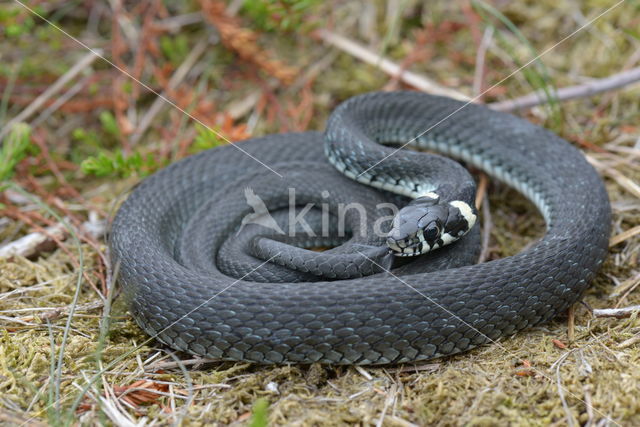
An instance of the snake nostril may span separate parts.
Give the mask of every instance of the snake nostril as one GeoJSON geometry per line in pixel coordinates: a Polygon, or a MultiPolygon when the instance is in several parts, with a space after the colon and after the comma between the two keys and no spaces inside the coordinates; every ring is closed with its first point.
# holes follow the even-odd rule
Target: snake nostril
{"type": "Polygon", "coordinates": [[[401,234],[399,229],[395,227],[391,229],[388,234],[388,239],[391,239],[397,242],[399,242],[403,240],[403,236],[401,234]]]}

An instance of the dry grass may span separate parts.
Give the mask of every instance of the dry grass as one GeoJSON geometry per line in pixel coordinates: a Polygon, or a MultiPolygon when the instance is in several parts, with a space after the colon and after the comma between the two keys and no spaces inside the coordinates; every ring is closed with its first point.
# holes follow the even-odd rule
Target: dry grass
{"type": "MultiPolygon", "coordinates": [[[[149,338],[134,324],[105,271],[104,240],[89,237],[78,229],[91,210],[104,219],[112,210],[114,199],[139,179],[135,172],[131,178],[86,178],[76,163],[102,149],[123,149],[155,157],[157,167],[192,152],[196,130],[183,114],[170,107],[159,111],[150,129],[135,147],[129,142],[137,121],[148,109],[154,98],[109,66],[97,62],[86,70],[77,94],[34,127],[34,136],[51,154],[33,154],[20,164],[14,180],[42,202],[25,199],[15,192],[4,192],[0,243],[6,243],[58,221],[52,213],[68,218],[83,242],[78,246],[71,237],[29,259],[17,256],[0,260],[0,424],[36,423],[131,424],[148,422],[196,425],[248,423],[257,398],[269,401],[268,418],[273,425],[453,425],[640,424],[640,319],[595,319],[583,305],[575,306],[575,319],[564,318],[467,353],[424,365],[375,368],[308,366],[268,367],[237,363],[217,363],[176,355],[149,338]],[[118,131],[114,133],[98,117],[103,108],[113,112],[118,131]],[[80,294],[69,329],[66,325],[79,276],[80,294]],[[95,133],[96,139],[72,137],[76,127],[95,133]],[[60,366],[57,360],[66,327],[68,334],[60,366]]],[[[43,2],[42,10],[69,32],[109,51],[113,61],[225,134],[256,135],[286,130],[320,128],[334,104],[354,94],[402,85],[379,70],[317,42],[307,28],[296,29],[297,37],[279,31],[255,33],[273,68],[283,63],[304,71],[287,86],[269,77],[279,70],[260,70],[239,60],[215,38],[175,89],[167,83],[186,55],[180,55],[179,36],[191,47],[212,33],[210,26],[188,14],[198,10],[185,7],[167,10],[154,0],[114,11],[102,1],[71,8],[63,2],[43,2]],[[174,57],[168,57],[157,41],[162,36],[173,40],[174,57]]],[[[313,18],[446,86],[471,95],[474,82],[476,53],[487,23],[496,25],[493,43],[487,48],[482,88],[501,80],[530,57],[530,50],[493,16],[481,16],[465,2],[422,6],[418,2],[330,2],[311,12],[313,18]],[[401,6],[397,20],[384,18],[385,12],[401,6]]],[[[640,177],[639,85],[621,91],[563,103],[559,109],[536,107],[520,114],[552,128],[585,151],[605,178],[613,209],[614,236],[640,224],[640,195],[635,193],[640,177]]],[[[560,87],[612,74],[640,63],[638,4],[629,1],[544,56],[546,79],[519,73],[485,94],[485,101],[508,99],[533,91],[531,82],[560,87]]],[[[8,117],[14,116],[85,54],[82,48],[38,21],[21,36],[1,44],[0,91],[8,101],[8,117]],[[60,61],[49,61],[52,50],[60,61]],[[11,72],[20,63],[17,79],[11,72]]],[[[537,52],[541,52],[604,9],[608,2],[538,2],[491,3],[515,24],[537,52]]],[[[530,203],[511,190],[492,182],[488,188],[492,224],[488,253],[489,259],[515,254],[540,234],[544,223],[530,203]]],[[[613,246],[607,262],[583,300],[590,307],[623,307],[640,303],[640,235],[636,234],[613,246]]],[[[29,13],[11,4],[2,8],[20,10],[16,17],[3,17],[2,25],[24,25],[29,13]]],[[[229,23],[253,29],[254,21],[242,15],[229,23]]]]}

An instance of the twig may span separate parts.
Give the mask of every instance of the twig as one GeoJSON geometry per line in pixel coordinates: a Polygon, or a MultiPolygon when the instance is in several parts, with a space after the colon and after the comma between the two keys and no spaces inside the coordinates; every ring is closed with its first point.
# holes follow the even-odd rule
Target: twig
{"type": "MultiPolygon", "coordinates": [[[[129,47],[138,45],[139,32],[135,25],[132,22],[131,18],[127,15],[121,2],[116,0],[109,0],[113,15],[114,22],[118,24],[127,39],[129,47]]],[[[115,44],[120,45],[121,41],[115,44]]]]}
{"type": "Polygon", "coordinates": [[[481,252],[477,263],[483,263],[487,259],[489,252],[489,245],[491,228],[493,227],[491,216],[487,190],[489,180],[486,174],[480,174],[479,182],[476,193],[475,206],[478,210],[482,209],[483,218],[482,231],[482,237],[481,252]]]}
{"type": "Polygon", "coordinates": [[[594,423],[594,413],[592,401],[591,390],[591,386],[587,384],[583,385],[584,397],[584,402],[588,419],[586,424],[583,424],[587,427],[591,427],[594,423]]]}
{"type": "Polygon", "coordinates": [[[557,392],[562,404],[563,409],[566,415],[567,424],[571,427],[575,425],[574,417],[567,403],[565,396],[565,392],[566,388],[562,384],[562,378],[560,370],[561,367],[571,353],[572,352],[566,352],[561,356],[559,360],[554,363],[556,372],[556,384],[557,392]]]}
{"type": "Polygon", "coordinates": [[[609,244],[610,247],[616,246],[617,244],[621,243],[634,236],[640,234],[640,225],[634,227],[612,237],[609,244]]]}
{"type": "MultiPolygon", "coordinates": [[[[71,306],[65,306],[61,307],[34,309],[32,311],[45,312],[36,316],[36,314],[29,316],[19,318],[17,319],[26,322],[32,322],[36,320],[44,321],[46,320],[53,321],[58,319],[62,316],[68,314],[71,309],[71,306]]],[[[82,312],[90,311],[104,307],[104,302],[100,300],[97,300],[92,302],[77,306],[75,310],[74,316],[79,316],[81,311],[82,312]]]]}
{"type": "Polygon", "coordinates": [[[169,81],[165,92],[162,93],[162,97],[158,97],[147,111],[140,121],[138,126],[131,137],[131,145],[133,146],[138,143],[152,122],[155,117],[162,109],[168,105],[164,99],[170,95],[166,92],[176,88],[185,78],[196,62],[205,51],[208,44],[208,40],[201,40],[194,48],[171,77],[169,81]]]}
{"type": "Polygon", "coordinates": [[[29,425],[35,427],[43,426],[48,425],[35,420],[33,417],[27,419],[27,415],[20,414],[10,411],[6,409],[2,409],[0,412],[0,422],[5,423],[8,423],[4,425],[29,425]]]}
{"type": "Polygon", "coordinates": [[[171,369],[178,367],[181,365],[186,366],[194,366],[194,370],[201,366],[210,363],[216,363],[221,361],[216,359],[202,358],[197,357],[192,359],[185,360],[181,360],[179,364],[175,361],[176,360],[167,362],[162,361],[156,362],[152,364],[144,367],[146,372],[151,371],[171,369]]]}
{"type": "MultiPolygon", "coordinates": [[[[14,208],[9,208],[4,211],[6,215],[22,222],[32,227],[36,232],[47,236],[48,240],[41,245],[37,246],[35,252],[27,256],[32,256],[41,252],[49,249],[48,244],[56,244],[64,253],[68,255],[74,266],[80,268],[82,262],[70,250],[63,242],[70,235],[75,238],[75,234],[70,233],[72,225],[74,221],[73,215],[69,215],[57,222],[52,219],[45,218],[40,214],[33,211],[28,214],[14,208]],[[61,238],[48,232],[40,223],[46,224],[50,227],[61,225],[66,227],[61,238]]],[[[100,293],[96,287],[94,282],[86,270],[82,273],[86,280],[99,295],[100,293]]],[[[102,252],[96,247],[98,246],[92,239],[80,237],[86,242],[94,248],[98,253],[102,252]]],[[[50,209],[49,205],[44,204],[41,200],[32,198],[36,196],[28,196],[40,207],[46,206],[47,211],[50,209]]],[[[59,208],[58,199],[54,198],[53,201],[48,200],[52,205],[59,208]]],[[[20,187],[12,187],[17,190],[20,187]]],[[[66,209],[67,214],[71,213],[66,209]]],[[[59,218],[56,213],[55,218],[59,218]]],[[[23,192],[23,195],[28,194],[23,192]]]]}
{"type": "Polygon", "coordinates": [[[106,235],[107,229],[107,222],[105,219],[101,219],[97,211],[91,210],[88,215],[88,220],[82,223],[82,230],[94,239],[98,239],[106,235]]]}
{"type": "Polygon", "coordinates": [[[485,61],[486,53],[492,41],[493,37],[494,27],[491,26],[486,28],[476,53],[474,78],[473,83],[473,94],[482,97],[481,95],[484,91],[484,83],[486,70],[485,61]]]}
{"type": "Polygon", "coordinates": [[[493,226],[488,198],[486,196],[482,204],[483,221],[481,242],[482,247],[480,255],[477,263],[482,263],[486,261],[488,257],[490,251],[489,247],[491,232],[493,226]]]}
{"type": "Polygon", "coordinates": [[[364,377],[369,381],[371,381],[373,378],[370,373],[360,366],[354,366],[355,370],[357,371],[364,377]]]}
{"type": "Polygon", "coordinates": [[[591,156],[587,155],[586,156],[587,161],[593,165],[596,169],[612,178],[622,187],[638,198],[640,198],[640,186],[625,176],[617,170],[602,163],[591,156]]]}
{"type": "Polygon", "coordinates": [[[593,309],[592,313],[595,317],[602,318],[610,317],[619,318],[627,318],[631,316],[635,312],[640,312],[640,305],[635,305],[621,308],[601,309],[593,309]]]}
{"type": "Polygon", "coordinates": [[[571,305],[568,310],[567,334],[568,341],[572,344],[575,340],[575,309],[576,309],[575,305],[571,305]]]}
{"type": "Polygon", "coordinates": [[[390,406],[394,404],[397,398],[398,388],[396,384],[392,384],[389,390],[386,394],[387,394],[381,414],[376,423],[376,427],[381,427],[385,424],[384,421],[386,413],[390,406]]]}
{"type": "Polygon", "coordinates": [[[480,209],[485,197],[487,197],[488,178],[485,173],[480,174],[479,183],[477,188],[476,195],[474,203],[476,209],[480,209]]]}
{"type": "Polygon", "coordinates": [[[636,344],[636,343],[640,342],[640,334],[638,334],[622,342],[616,346],[616,348],[621,349],[623,349],[631,346],[636,344]]]}
{"type": "Polygon", "coordinates": [[[225,110],[229,115],[232,119],[236,120],[246,115],[253,109],[263,95],[258,91],[252,91],[245,97],[239,100],[231,102],[225,109],[225,110]]]}
{"type": "MultiPolygon", "coordinates": [[[[390,75],[398,78],[406,84],[424,92],[447,96],[464,101],[475,101],[475,100],[455,90],[443,87],[427,77],[408,71],[403,71],[401,66],[350,39],[325,29],[320,29],[315,34],[323,41],[377,68],[390,75]]],[[[640,81],[640,66],[600,79],[595,79],[583,84],[561,88],[556,91],[554,99],[558,101],[563,101],[591,96],[603,92],[620,88],[640,81]]],[[[547,96],[540,92],[536,92],[515,99],[487,104],[491,108],[498,111],[511,111],[536,106],[548,102],[547,96]]]]}
{"type": "Polygon", "coordinates": [[[24,121],[40,108],[53,96],[58,92],[69,82],[98,58],[102,53],[102,49],[94,49],[94,51],[87,54],[70,69],[55,82],[50,86],[28,106],[20,113],[8,122],[0,132],[0,139],[4,137],[10,130],[14,124],[24,121]]]}
{"type": "Polygon", "coordinates": [[[627,280],[619,285],[614,289],[614,293],[617,293],[620,297],[613,308],[618,308],[622,302],[626,300],[629,295],[640,285],[640,280],[638,280],[640,275],[636,275],[634,278],[627,280]]]}
{"type": "Polygon", "coordinates": [[[429,61],[429,59],[434,55],[432,47],[428,42],[432,42],[432,32],[437,31],[430,28],[425,28],[416,32],[414,45],[404,58],[399,64],[399,70],[388,82],[383,88],[383,90],[396,90],[400,79],[403,73],[414,64],[420,61],[424,63],[429,61]]]}
{"type": "Polygon", "coordinates": [[[204,18],[200,12],[193,12],[195,13],[190,13],[171,17],[163,19],[155,23],[154,26],[157,30],[165,30],[171,32],[175,32],[179,30],[184,26],[203,22],[204,18]]]}
{"type": "Polygon", "coordinates": [[[65,238],[65,227],[59,223],[45,228],[45,232],[33,232],[5,245],[0,248],[0,258],[8,258],[14,256],[19,256],[28,257],[36,254],[48,243],[55,239],[61,240],[65,238]]]}
{"type": "Polygon", "coordinates": [[[46,120],[63,105],[81,91],[86,84],[91,80],[91,76],[87,76],[77,83],[62,95],[58,98],[40,114],[35,118],[31,124],[32,127],[36,127],[46,120]]]}
{"type": "Polygon", "coordinates": [[[403,71],[399,65],[359,44],[345,37],[324,29],[320,29],[315,34],[323,41],[367,63],[380,69],[384,72],[390,75],[398,78],[405,83],[422,91],[438,95],[448,96],[455,99],[467,101],[469,97],[457,91],[440,86],[435,82],[421,75],[408,71],[403,71]]]}
{"type": "Polygon", "coordinates": [[[293,83],[289,89],[290,93],[296,93],[300,90],[310,81],[314,80],[334,62],[338,56],[338,51],[332,50],[316,62],[307,67],[303,74],[293,83]]]}
{"type": "Polygon", "coordinates": [[[433,364],[413,365],[405,365],[395,368],[389,368],[386,370],[390,373],[415,373],[427,371],[428,372],[432,372],[436,371],[442,367],[442,364],[438,363],[431,363],[433,364]]]}
{"type": "MultiPolygon", "coordinates": [[[[636,67],[601,79],[595,79],[583,84],[561,88],[556,91],[554,98],[558,101],[564,101],[579,98],[588,97],[603,92],[623,87],[636,82],[640,81],[640,67],[636,67]]],[[[538,91],[515,99],[488,104],[493,109],[499,111],[512,111],[525,108],[528,108],[548,102],[548,98],[542,92],[538,91]]]]}
{"type": "Polygon", "coordinates": [[[400,426],[401,427],[418,427],[418,425],[410,422],[399,417],[394,415],[390,415],[386,417],[395,424],[400,426]]]}
{"type": "Polygon", "coordinates": [[[244,0],[232,0],[228,5],[226,9],[226,13],[230,16],[236,16],[242,6],[244,2],[244,0]]]}

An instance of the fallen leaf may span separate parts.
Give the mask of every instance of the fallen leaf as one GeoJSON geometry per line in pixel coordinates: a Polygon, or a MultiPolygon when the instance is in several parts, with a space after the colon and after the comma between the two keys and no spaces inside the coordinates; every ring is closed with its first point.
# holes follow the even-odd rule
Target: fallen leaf
{"type": "Polygon", "coordinates": [[[158,401],[168,390],[168,385],[154,382],[149,380],[139,380],[127,386],[114,386],[113,389],[115,395],[135,407],[144,404],[152,404],[158,401]]]}
{"type": "Polygon", "coordinates": [[[556,339],[553,339],[552,342],[556,347],[562,349],[566,349],[567,347],[567,345],[561,341],[556,339]]]}
{"type": "Polygon", "coordinates": [[[516,370],[515,374],[518,376],[524,377],[528,377],[536,375],[532,369],[529,369],[533,366],[532,365],[530,361],[526,359],[525,359],[523,360],[522,361],[522,366],[516,370]]]}

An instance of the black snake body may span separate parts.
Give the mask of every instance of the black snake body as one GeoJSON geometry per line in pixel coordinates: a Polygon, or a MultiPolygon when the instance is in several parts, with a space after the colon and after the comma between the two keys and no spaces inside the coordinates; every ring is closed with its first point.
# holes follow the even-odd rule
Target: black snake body
{"type": "MultiPolygon", "coordinates": [[[[176,349],[223,360],[245,360],[263,363],[294,363],[377,364],[412,362],[460,352],[553,318],[579,299],[605,258],[610,228],[610,206],[602,181],[578,150],[551,132],[510,115],[440,97],[411,92],[367,94],[350,99],[334,110],[325,132],[272,135],[210,150],[173,164],[142,182],[121,207],[113,223],[110,245],[112,257],[134,317],[144,330],[176,349]],[[373,220],[384,214],[373,208],[384,201],[407,204],[407,199],[362,185],[335,171],[335,166],[353,178],[414,197],[433,191],[445,202],[473,199],[473,183],[461,167],[422,153],[399,151],[376,142],[402,144],[413,139],[412,145],[457,158],[516,188],[534,203],[547,221],[547,235],[527,250],[515,256],[476,265],[478,236],[477,226],[457,242],[395,266],[390,275],[376,248],[385,248],[385,237],[371,237],[371,223],[358,229],[356,217],[347,215],[346,224],[350,234],[342,239],[351,243],[319,254],[302,248],[330,242],[308,234],[297,238],[295,248],[258,225],[240,223],[254,211],[247,204],[247,187],[264,201],[278,226],[287,227],[288,188],[295,185],[299,213],[307,203],[326,204],[328,214],[335,215],[337,202],[358,201],[373,220]],[[260,165],[247,153],[283,175],[282,179],[260,165]],[[259,257],[272,259],[265,264],[259,257]]],[[[317,230],[322,219],[317,210],[311,213],[310,227],[317,230]]]]}

